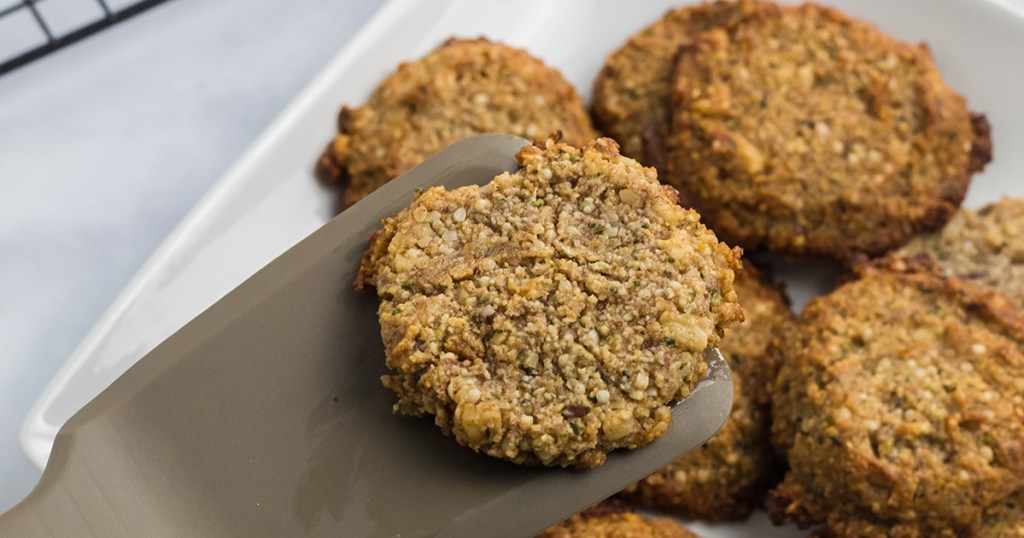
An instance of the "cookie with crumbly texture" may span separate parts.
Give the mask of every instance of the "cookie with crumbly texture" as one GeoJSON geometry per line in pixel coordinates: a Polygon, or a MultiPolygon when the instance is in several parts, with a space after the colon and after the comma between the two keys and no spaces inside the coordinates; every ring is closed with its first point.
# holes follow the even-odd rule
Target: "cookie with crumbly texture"
{"type": "Polygon", "coordinates": [[[660,19],[631,37],[623,46],[608,56],[593,86],[592,114],[595,124],[601,132],[617,140],[622,145],[622,153],[647,165],[662,168],[664,160],[664,139],[668,131],[669,107],[668,98],[672,79],[673,61],[679,48],[707,29],[724,25],[760,4],[749,0],[719,0],[711,3],[683,6],[670,10],[660,19]]]}
{"type": "Polygon", "coordinates": [[[915,238],[896,253],[905,257],[923,257],[935,265],[947,276],[954,276],[1003,293],[1018,306],[1024,308],[1024,200],[1005,198],[976,212],[962,208],[939,232],[915,238]]]}
{"type": "Polygon", "coordinates": [[[988,129],[983,117],[971,117],[964,99],[944,83],[926,46],[901,43],[868,24],[851,18],[832,8],[809,4],[786,7],[764,5],[726,27],[710,29],[680,50],[676,60],[672,95],[673,113],[667,177],[725,240],[750,249],[765,247],[782,252],[845,258],[854,253],[876,254],[901,245],[917,233],[940,228],[958,208],[973,172],[980,170],[992,155],[988,129]]]}
{"type": "Polygon", "coordinates": [[[463,138],[482,133],[509,133],[535,141],[559,129],[568,142],[580,145],[596,137],[581,97],[560,73],[525,51],[482,39],[451,39],[421,59],[403,64],[376,88],[365,105],[355,108],[343,107],[339,115],[337,136],[325,149],[317,164],[318,175],[327,183],[343,188],[339,209],[346,208],[440,149],[463,138]]]}
{"type": "Polygon", "coordinates": [[[734,382],[734,403],[729,419],[707,443],[624,490],[625,497],[646,506],[691,519],[718,521],[743,519],[749,516],[767,490],[781,474],[769,441],[770,419],[770,390],[777,368],[767,350],[773,338],[793,323],[794,317],[781,290],[763,281],[761,276],[748,262],[736,278],[735,287],[746,317],[744,323],[729,330],[719,346],[730,366],[734,382]]]}
{"type": "Polygon", "coordinates": [[[673,520],[658,518],[649,518],[634,512],[621,504],[607,503],[586,510],[539,534],[536,538],[698,538],[698,536],[673,520]]]}
{"type": "Polygon", "coordinates": [[[379,313],[389,373],[382,381],[399,396],[395,410],[414,416],[431,415],[443,431],[474,450],[522,464],[592,467],[603,463],[609,450],[640,447],[663,434],[671,422],[670,402],[687,397],[707,368],[702,351],[717,344],[724,327],[743,320],[732,282],[740,253],[719,242],[695,212],[679,207],[674,189],[658,184],[656,172],[620,155],[611,139],[599,139],[580,149],[550,140],[518,152],[519,171],[496,176],[490,184],[447,191],[438,186],[421,193],[406,210],[383,222],[383,229],[373,237],[356,285],[374,284],[381,302],[379,313]]]}
{"type": "Polygon", "coordinates": [[[993,509],[987,518],[981,532],[977,534],[979,538],[1024,538],[1024,490],[1022,490],[1001,505],[993,509]]]}
{"type": "Polygon", "coordinates": [[[788,458],[789,469],[783,482],[769,493],[768,513],[776,523],[794,522],[802,527],[824,523],[823,536],[957,537],[975,535],[982,527],[985,516],[1024,485],[1024,319],[1022,312],[1001,296],[899,259],[887,265],[866,267],[861,278],[809,303],[780,353],[781,366],[773,396],[773,442],[788,458]]]}

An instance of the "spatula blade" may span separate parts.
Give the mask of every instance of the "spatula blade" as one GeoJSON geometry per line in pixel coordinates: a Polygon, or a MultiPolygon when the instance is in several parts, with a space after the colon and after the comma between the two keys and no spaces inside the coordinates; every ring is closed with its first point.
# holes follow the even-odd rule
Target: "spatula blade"
{"type": "Polygon", "coordinates": [[[368,235],[379,227],[380,220],[408,205],[416,188],[442,184],[449,188],[488,181],[497,174],[517,167],[513,156],[526,141],[508,135],[481,135],[452,145],[370,195],[275,260],[152,351],[77,414],[60,431],[42,480],[28,498],[0,519],[1,535],[196,536],[528,536],[611,494],[704,442],[722,425],[732,404],[732,384],[727,367],[716,350],[707,354],[711,369],[696,391],[673,410],[675,424],[663,438],[637,451],[614,453],[602,467],[585,471],[520,467],[472,452],[443,435],[430,421],[391,414],[394,395],[378,382],[384,366],[374,292],[354,292],[352,285],[368,235]]]}

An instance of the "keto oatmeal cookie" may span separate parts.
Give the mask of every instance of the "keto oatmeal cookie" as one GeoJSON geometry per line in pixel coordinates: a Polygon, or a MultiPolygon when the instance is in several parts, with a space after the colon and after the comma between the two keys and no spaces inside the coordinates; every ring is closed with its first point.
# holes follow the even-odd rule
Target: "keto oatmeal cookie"
{"type": "Polygon", "coordinates": [[[649,518],[639,514],[620,504],[614,503],[604,503],[581,512],[539,534],[536,538],[698,538],[698,536],[676,522],[668,519],[649,518]]]}
{"type": "Polygon", "coordinates": [[[717,344],[725,326],[743,321],[733,284],[740,253],[719,242],[695,212],[678,207],[676,191],[658,183],[655,171],[619,155],[616,143],[601,138],[580,149],[550,140],[518,152],[519,171],[497,176],[490,184],[447,191],[440,186],[425,191],[373,236],[356,286],[375,285],[381,303],[379,311],[389,373],[382,381],[399,396],[395,410],[413,416],[432,415],[440,429],[474,450],[517,463],[585,467],[600,465],[611,449],[640,447],[663,434],[671,422],[670,402],[686,397],[706,370],[702,351],[717,344]]]}
{"type": "Polygon", "coordinates": [[[766,247],[779,251],[844,258],[853,253],[877,254],[907,242],[914,234],[939,228],[958,208],[973,172],[980,170],[991,157],[991,143],[985,118],[970,115],[964,99],[945,85],[926,46],[903,44],[868,24],[847,17],[835,9],[807,4],[793,7],[763,6],[726,27],[709,29],[679,51],[675,67],[672,134],[669,140],[668,179],[726,240],[751,249],[766,247]]]}
{"type": "Polygon", "coordinates": [[[778,367],[766,352],[776,335],[793,323],[794,317],[781,290],[765,282],[756,270],[747,262],[735,280],[735,288],[747,319],[742,324],[729,330],[719,346],[730,365],[734,382],[734,402],[730,417],[720,431],[700,448],[683,456],[650,476],[626,489],[624,496],[641,504],[690,519],[716,521],[744,519],[749,516],[765,492],[780,475],[769,440],[770,389],[778,367]]]}
{"type": "Polygon", "coordinates": [[[592,116],[599,130],[621,143],[623,154],[661,170],[664,160],[664,142],[668,129],[669,117],[669,93],[672,79],[673,61],[679,47],[707,29],[724,25],[744,13],[757,7],[759,3],[748,0],[720,0],[715,2],[679,7],[669,11],[659,20],[634,35],[619,49],[609,55],[593,86],[592,116]]]}
{"type": "Polygon", "coordinates": [[[1024,538],[1024,489],[1005,502],[987,519],[985,525],[979,534],[979,538],[1024,538]]]}
{"type": "Polygon", "coordinates": [[[998,202],[987,206],[976,212],[961,208],[940,232],[915,238],[896,254],[907,257],[922,257],[938,267],[946,276],[954,276],[1002,293],[1018,306],[1024,309],[1024,200],[1005,198],[998,202]]]}
{"type": "Polygon", "coordinates": [[[773,442],[787,457],[790,468],[783,482],[769,493],[768,512],[776,523],[793,522],[802,527],[824,523],[823,536],[960,537],[978,534],[985,518],[1024,485],[1024,320],[1020,311],[1002,296],[910,264],[912,260],[862,268],[863,277],[809,303],[781,354],[781,367],[773,396],[773,442]]]}
{"type": "Polygon", "coordinates": [[[324,151],[317,164],[318,175],[326,182],[343,188],[338,208],[345,209],[438,150],[468,136],[485,133],[510,133],[534,140],[560,129],[567,142],[580,145],[596,137],[581,97],[559,73],[525,51],[482,39],[451,39],[420,60],[404,63],[375,89],[367,103],[357,108],[342,107],[338,121],[339,133],[324,151]]]}

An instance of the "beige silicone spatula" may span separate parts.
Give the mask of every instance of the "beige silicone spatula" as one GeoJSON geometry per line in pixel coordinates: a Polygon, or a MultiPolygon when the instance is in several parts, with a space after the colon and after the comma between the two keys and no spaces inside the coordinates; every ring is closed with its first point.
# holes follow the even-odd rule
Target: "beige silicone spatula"
{"type": "Polygon", "coordinates": [[[605,466],[585,471],[521,467],[477,454],[446,437],[429,421],[391,414],[394,395],[378,382],[384,368],[374,292],[353,292],[352,283],[369,234],[387,217],[410,203],[414,189],[442,183],[449,188],[485,181],[516,166],[513,156],[526,141],[507,135],[483,135],[454,144],[385,186],[296,245],[158,346],[67,422],[60,431],[41,482],[23,502],[0,518],[1,536],[429,536],[529,536],[607,496],[704,442],[723,424],[732,403],[732,384],[727,366],[715,349],[708,352],[709,373],[692,395],[673,409],[674,424],[664,437],[637,451],[611,453],[605,466]]]}

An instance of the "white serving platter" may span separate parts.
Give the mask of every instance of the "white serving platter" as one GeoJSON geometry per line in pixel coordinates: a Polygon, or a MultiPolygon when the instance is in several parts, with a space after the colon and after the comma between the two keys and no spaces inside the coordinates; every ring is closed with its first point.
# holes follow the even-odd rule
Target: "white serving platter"
{"type": "MultiPolygon", "coordinates": [[[[163,243],[86,336],[38,400],[23,424],[21,443],[28,456],[40,469],[45,465],[56,433],[66,420],[150,350],[253,273],[331,218],[334,198],[314,181],[312,164],[334,132],[336,112],[341,103],[361,104],[375,85],[401,61],[417,58],[451,36],[482,36],[524,48],[560,70],[585,97],[606,55],[621,45],[627,37],[682,1],[551,0],[389,0],[359,33],[288,106],[163,243]]],[[[927,41],[948,83],[967,97],[972,109],[986,113],[993,126],[996,157],[983,174],[976,176],[964,205],[977,208],[1004,195],[1024,197],[1024,31],[1024,9],[1008,0],[836,0],[825,2],[871,22],[901,40],[927,41]]],[[[796,308],[828,286],[827,271],[801,264],[781,269],[796,308]]],[[[803,536],[793,528],[772,528],[760,512],[748,523],[711,526],[694,523],[691,528],[707,537],[803,536]]]]}

